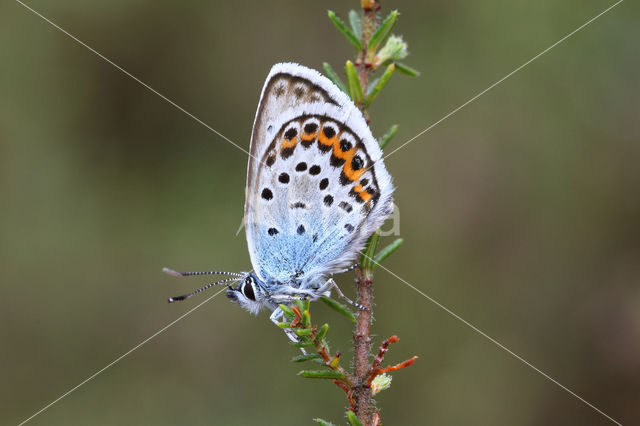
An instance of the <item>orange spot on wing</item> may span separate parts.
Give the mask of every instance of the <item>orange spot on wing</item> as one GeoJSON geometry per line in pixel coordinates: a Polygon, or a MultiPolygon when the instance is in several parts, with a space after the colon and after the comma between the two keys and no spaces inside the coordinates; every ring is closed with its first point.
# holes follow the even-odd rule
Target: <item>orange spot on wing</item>
{"type": "Polygon", "coordinates": [[[372,195],[366,191],[363,191],[359,193],[359,195],[365,202],[371,199],[372,195]]]}
{"type": "Polygon", "coordinates": [[[293,139],[287,140],[286,138],[282,139],[281,148],[283,149],[295,147],[298,141],[298,137],[294,137],[293,139]]]}
{"type": "Polygon", "coordinates": [[[337,136],[333,136],[332,138],[327,138],[324,133],[325,132],[320,132],[318,138],[319,141],[324,145],[329,146],[333,145],[336,140],[337,140],[337,136]]]}
{"type": "Polygon", "coordinates": [[[304,141],[310,141],[314,139],[315,139],[318,134],[317,130],[316,132],[310,133],[303,132],[302,136],[301,134],[301,139],[304,141]]]}

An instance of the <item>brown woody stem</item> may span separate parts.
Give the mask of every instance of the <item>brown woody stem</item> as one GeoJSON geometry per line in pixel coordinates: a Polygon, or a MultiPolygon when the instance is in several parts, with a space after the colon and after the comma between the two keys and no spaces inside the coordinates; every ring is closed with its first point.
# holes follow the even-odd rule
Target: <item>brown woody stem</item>
{"type": "MultiPolygon", "coordinates": [[[[369,426],[373,424],[373,399],[368,381],[370,371],[369,358],[371,347],[371,338],[370,333],[373,308],[373,283],[369,271],[358,268],[356,282],[358,301],[364,308],[359,310],[354,336],[354,389],[353,393],[354,405],[354,412],[364,426],[369,426]]],[[[362,18],[361,39],[363,49],[357,65],[360,82],[363,91],[366,95],[369,75],[372,71],[371,65],[366,63],[368,43],[376,28],[376,11],[379,7],[379,2],[375,0],[360,0],[363,12],[362,18]]],[[[368,123],[369,117],[365,104],[359,105],[368,123]]]]}

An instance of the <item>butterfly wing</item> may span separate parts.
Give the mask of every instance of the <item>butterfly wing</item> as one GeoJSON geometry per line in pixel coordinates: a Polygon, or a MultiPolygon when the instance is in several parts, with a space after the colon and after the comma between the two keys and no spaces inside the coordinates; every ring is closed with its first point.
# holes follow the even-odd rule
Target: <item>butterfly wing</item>
{"type": "Polygon", "coordinates": [[[294,277],[330,274],[353,262],[369,235],[380,226],[392,210],[392,184],[382,160],[382,154],[361,113],[345,94],[318,72],[296,64],[275,64],[266,80],[253,127],[246,191],[245,222],[248,245],[253,268],[263,281],[289,282],[294,277]]]}

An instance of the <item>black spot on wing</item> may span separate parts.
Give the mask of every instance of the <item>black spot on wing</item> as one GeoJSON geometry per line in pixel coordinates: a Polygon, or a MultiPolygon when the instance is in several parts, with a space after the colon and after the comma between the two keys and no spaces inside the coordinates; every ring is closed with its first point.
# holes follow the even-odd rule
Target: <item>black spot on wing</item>
{"type": "Polygon", "coordinates": [[[348,140],[346,139],[342,139],[340,142],[340,149],[344,152],[348,151],[353,147],[352,143],[348,140]]]}
{"type": "Polygon", "coordinates": [[[310,134],[316,132],[318,127],[318,124],[311,122],[313,123],[307,123],[304,127],[304,132],[308,134],[310,134]]]}
{"type": "Polygon", "coordinates": [[[268,188],[264,188],[261,194],[262,198],[268,201],[269,199],[270,201],[273,197],[273,194],[271,190],[268,188]]]}
{"type": "Polygon", "coordinates": [[[324,178],[320,181],[319,186],[320,190],[323,190],[327,188],[329,183],[329,182],[328,178],[324,178]]]}
{"type": "Polygon", "coordinates": [[[333,149],[332,145],[326,145],[322,143],[318,140],[317,145],[321,153],[327,153],[333,149]]]}
{"type": "Polygon", "coordinates": [[[351,183],[351,181],[348,177],[344,172],[345,171],[341,171],[340,177],[339,180],[341,184],[341,185],[345,186],[351,183]]]}
{"type": "Polygon", "coordinates": [[[294,146],[281,149],[281,157],[284,159],[286,159],[292,156],[294,152],[296,145],[294,145],[294,146]]]}
{"type": "Polygon", "coordinates": [[[350,203],[348,203],[343,201],[339,203],[339,207],[340,207],[346,211],[348,213],[352,211],[353,209],[350,203]]]}
{"type": "Polygon", "coordinates": [[[335,136],[336,132],[334,128],[330,126],[326,126],[323,128],[323,132],[325,136],[329,139],[330,139],[335,136]]]}
{"type": "Polygon", "coordinates": [[[303,235],[305,232],[305,227],[302,225],[300,225],[297,229],[297,234],[299,235],[303,235]]]}
{"type": "Polygon", "coordinates": [[[364,165],[364,162],[361,157],[357,156],[354,156],[351,163],[351,166],[354,171],[360,170],[364,165]]]}
{"type": "Polygon", "coordinates": [[[338,168],[343,166],[345,162],[345,160],[337,157],[333,154],[332,154],[330,159],[330,163],[332,167],[338,168]]]}
{"type": "Polygon", "coordinates": [[[321,170],[320,166],[318,165],[314,165],[309,168],[309,173],[314,176],[320,174],[321,170]]]}
{"type": "Polygon", "coordinates": [[[306,170],[307,169],[307,165],[305,162],[301,162],[297,164],[295,170],[299,172],[302,172],[306,170]]]}
{"type": "Polygon", "coordinates": [[[273,236],[279,233],[279,231],[275,228],[269,228],[267,232],[268,232],[268,235],[273,236]]]}
{"type": "Polygon", "coordinates": [[[283,183],[284,184],[288,184],[290,180],[290,176],[286,173],[284,173],[284,172],[280,174],[278,178],[279,182],[283,183]]]}
{"type": "Polygon", "coordinates": [[[266,164],[269,168],[270,167],[274,164],[276,157],[275,159],[275,155],[270,155],[266,160],[266,164]]]}

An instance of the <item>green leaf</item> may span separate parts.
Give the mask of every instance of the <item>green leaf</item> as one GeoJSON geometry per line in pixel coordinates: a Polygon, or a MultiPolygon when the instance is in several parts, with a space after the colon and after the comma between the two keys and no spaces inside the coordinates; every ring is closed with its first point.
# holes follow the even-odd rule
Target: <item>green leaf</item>
{"type": "Polygon", "coordinates": [[[375,233],[371,235],[362,253],[360,263],[362,269],[365,270],[371,269],[372,261],[376,252],[380,235],[380,230],[378,229],[375,233]]]}
{"type": "Polygon", "coordinates": [[[291,328],[291,324],[288,322],[280,322],[276,325],[280,328],[286,329],[287,328],[291,328]]]}
{"type": "Polygon", "coordinates": [[[300,376],[308,378],[331,379],[336,380],[340,380],[345,378],[345,376],[342,372],[333,370],[303,370],[298,373],[299,377],[300,376]]]}
{"type": "Polygon", "coordinates": [[[397,20],[398,15],[398,11],[394,10],[386,17],[371,37],[368,44],[368,52],[375,52],[390,33],[395,24],[397,20]]]}
{"type": "Polygon", "coordinates": [[[295,305],[299,308],[301,314],[305,309],[305,305],[303,301],[299,299],[295,299],[294,301],[295,305]]]}
{"type": "Polygon", "coordinates": [[[380,251],[375,258],[373,266],[374,268],[378,266],[381,262],[398,249],[403,242],[403,238],[398,238],[392,243],[387,246],[380,251]]]}
{"type": "Polygon", "coordinates": [[[299,342],[294,342],[291,344],[293,347],[300,348],[314,347],[315,345],[316,344],[312,341],[301,341],[299,342]]]}
{"type": "Polygon", "coordinates": [[[324,61],[323,66],[325,73],[329,79],[345,93],[348,94],[348,91],[345,84],[339,76],[333,69],[329,63],[325,62],[324,61]]]}
{"type": "Polygon", "coordinates": [[[318,331],[318,332],[316,336],[316,341],[320,342],[325,338],[327,334],[329,329],[329,325],[325,323],[318,331]]]}
{"type": "Polygon", "coordinates": [[[399,72],[409,76],[416,77],[420,75],[419,71],[404,64],[397,62],[395,64],[398,71],[399,72]]]}
{"type": "Polygon", "coordinates": [[[355,323],[356,319],[353,313],[344,305],[340,303],[335,300],[325,296],[322,296],[320,299],[330,307],[342,314],[348,318],[355,323]]]}
{"type": "Polygon", "coordinates": [[[378,141],[381,149],[383,149],[393,138],[397,132],[398,130],[398,125],[393,124],[391,127],[378,141]]]}
{"type": "Polygon", "coordinates": [[[360,41],[353,32],[333,11],[329,10],[328,15],[329,19],[333,22],[334,26],[338,29],[357,50],[362,50],[362,45],[360,41]]]}
{"type": "Polygon", "coordinates": [[[353,411],[349,410],[347,413],[347,418],[349,422],[350,426],[363,426],[362,422],[359,420],[353,411]]]}
{"type": "Polygon", "coordinates": [[[367,97],[365,103],[368,106],[375,98],[385,86],[391,77],[395,69],[395,64],[390,64],[386,69],[382,76],[379,79],[374,87],[368,92],[367,97]]]}
{"type": "Polygon", "coordinates": [[[367,95],[372,92],[372,91],[376,85],[377,85],[380,80],[380,77],[377,77],[376,79],[370,80],[367,86],[366,93],[367,95]]]}
{"type": "Polygon", "coordinates": [[[318,418],[312,420],[314,420],[314,421],[322,426],[335,426],[334,424],[325,420],[318,418]]]}
{"type": "Polygon", "coordinates": [[[280,304],[279,307],[284,313],[286,316],[292,319],[296,317],[294,312],[293,311],[289,306],[282,304],[280,304]]]}
{"type": "Polygon", "coordinates": [[[299,336],[301,337],[305,336],[309,336],[313,334],[313,329],[309,328],[297,328],[299,329],[295,329],[295,333],[299,336]]]}
{"type": "Polygon", "coordinates": [[[321,355],[317,353],[315,353],[311,354],[299,355],[293,358],[292,357],[292,362],[297,362],[295,363],[303,362],[314,359],[321,358],[321,355]]]}
{"type": "Polygon", "coordinates": [[[349,20],[351,27],[352,31],[359,40],[361,37],[361,33],[362,25],[361,18],[360,14],[356,11],[354,10],[350,10],[349,15],[349,20]]]}
{"type": "Polygon", "coordinates": [[[349,59],[345,66],[345,71],[347,79],[348,92],[352,100],[356,103],[362,103],[364,96],[362,90],[360,79],[358,75],[355,67],[353,63],[349,59]]]}
{"type": "Polygon", "coordinates": [[[311,325],[311,318],[309,310],[305,310],[303,313],[302,318],[302,322],[303,326],[308,327],[311,325]]]}

